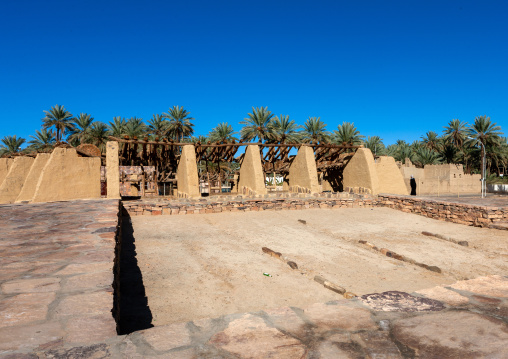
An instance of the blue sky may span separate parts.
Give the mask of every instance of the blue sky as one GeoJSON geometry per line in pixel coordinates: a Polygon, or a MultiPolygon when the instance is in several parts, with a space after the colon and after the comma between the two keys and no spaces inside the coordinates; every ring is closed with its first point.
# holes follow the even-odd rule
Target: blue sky
{"type": "Polygon", "coordinates": [[[0,9],[0,99],[3,111],[0,136],[15,135],[27,138],[40,128],[43,112],[56,104],[64,105],[74,115],[84,112],[107,124],[114,116],[150,118],[153,114],[165,112],[173,105],[184,106],[194,118],[196,134],[206,134],[220,122],[229,122],[239,132],[243,120],[253,107],[267,106],[273,113],[287,115],[301,125],[310,116],[320,116],[331,131],[344,121],[353,122],[364,136],[380,135],[388,145],[401,138],[411,143],[430,130],[440,133],[448,122],[455,118],[471,123],[476,116],[486,115],[508,132],[508,2],[504,1],[275,1],[20,1],[1,2],[0,9]]]}

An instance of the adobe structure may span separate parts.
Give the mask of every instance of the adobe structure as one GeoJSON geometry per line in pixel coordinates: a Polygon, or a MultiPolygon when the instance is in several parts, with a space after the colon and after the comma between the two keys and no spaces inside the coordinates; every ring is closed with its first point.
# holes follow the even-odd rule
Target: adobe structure
{"type": "MultiPolygon", "coordinates": [[[[508,279],[504,274],[495,273],[449,281],[441,279],[447,273],[433,263],[413,260],[413,256],[447,248],[438,266],[448,266],[454,252],[466,256],[465,267],[482,270],[489,261],[499,263],[500,272],[506,264],[490,245],[502,248],[508,228],[508,207],[504,201],[491,200],[477,204],[439,201],[434,199],[408,196],[402,173],[390,157],[374,158],[368,149],[356,148],[356,153],[343,152],[340,147],[301,146],[296,156],[290,158],[288,147],[271,147],[264,153],[260,145],[248,145],[233,183],[234,196],[217,196],[199,200],[199,174],[197,164],[204,157],[230,161],[234,148],[230,146],[201,148],[186,144],[177,152],[162,153],[171,163],[178,200],[121,201],[122,166],[140,166],[129,147],[114,141],[107,144],[105,176],[107,180],[107,199],[100,199],[101,158],[83,157],[74,149],[57,148],[50,154],[0,160],[0,220],[3,235],[0,242],[0,357],[5,358],[315,358],[363,357],[370,358],[507,357],[508,279]],[[293,214],[293,221],[282,227],[291,236],[286,250],[300,251],[298,263],[286,260],[284,255],[264,247],[247,252],[248,262],[277,268],[279,275],[268,278],[256,268],[257,283],[274,288],[293,278],[305,284],[295,289],[312,297],[319,292],[336,296],[332,301],[313,302],[299,306],[288,304],[183,321],[153,327],[150,316],[140,317],[150,300],[142,282],[148,276],[140,256],[141,239],[134,246],[132,222],[179,222],[181,215],[196,215],[182,231],[191,233],[201,214],[212,214],[204,220],[216,224],[218,216],[240,218],[238,229],[246,218],[261,228],[266,222],[253,220],[250,212],[262,213],[273,222],[280,220],[282,210],[293,214]],[[344,212],[355,212],[354,231],[364,236],[356,227],[358,216],[383,211],[388,218],[393,215],[392,208],[402,215],[420,214],[423,227],[435,219],[449,221],[450,233],[466,224],[471,247],[464,246],[463,238],[450,238],[439,233],[410,232],[406,242],[396,243],[378,233],[354,242],[343,232],[344,212]],[[350,292],[343,283],[346,270],[355,271],[345,263],[350,255],[357,255],[359,268],[368,263],[376,269],[366,274],[390,287],[390,276],[419,273],[436,285],[406,291],[396,288],[363,294],[350,292]],[[311,258],[308,239],[326,237],[319,261],[342,248],[332,266],[342,272],[334,277],[315,275],[306,265],[311,258]],[[287,192],[275,195],[266,193],[264,173],[283,173],[287,192]],[[129,311],[121,302],[130,300],[133,293],[140,294],[142,305],[129,311]],[[334,230],[324,234],[316,224],[321,217],[334,230]],[[307,235],[302,241],[307,247],[297,248],[295,237],[307,235]],[[130,271],[133,276],[122,283],[122,275],[130,271]],[[130,279],[134,277],[141,279],[141,288],[130,279]],[[495,239],[485,245],[483,236],[495,239]],[[473,256],[481,265],[470,265],[473,256]],[[128,325],[137,325],[136,329],[126,330],[128,325]]],[[[203,264],[206,274],[219,280],[233,276],[214,271],[213,265],[222,258],[212,258],[203,264]]],[[[171,227],[160,240],[161,246],[173,239],[175,228],[171,227]]],[[[143,164],[157,169],[157,158],[147,150],[148,161],[143,164]]],[[[185,279],[186,272],[169,273],[169,282],[185,279]]],[[[271,233],[261,236],[253,231],[254,236],[277,243],[278,238],[271,233]]],[[[215,246],[217,250],[237,259],[230,247],[215,246]]],[[[234,243],[251,244],[246,239],[233,233],[234,243]]],[[[198,290],[206,291],[208,282],[197,283],[198,290]]],[[[349,278],[349,283],[360,282],[366,278],[349,278]]],[[[206,252],[199,247],[189,247],[189,251],[206,252]]],[[[412,224],[414,218],[404,217],[402,222],[412,224]]],[[[176,237],[183,246],[191,241],[176,237]]],[[[208,234],[217,235],[220,225],[208,234]]]]}
{"type": "Polygon", "coordinates": [[[400,170],[404,179],[407,190],[410,191],[410,180],[412,175],[416,182],[416,195],[440,195],[481,194],[481,174],[464,174],[463,165],[453,164],[425,165],[424,168],[418,168],[412,164],[410,160],[406,158],[405,164],[401,165],[400,170]]]}

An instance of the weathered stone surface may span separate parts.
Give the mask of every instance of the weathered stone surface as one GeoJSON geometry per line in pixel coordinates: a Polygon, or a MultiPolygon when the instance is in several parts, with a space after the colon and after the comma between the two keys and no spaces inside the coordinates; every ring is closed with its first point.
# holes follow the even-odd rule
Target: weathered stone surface
{"type": "Polygon", "coordinates": [[[157,351],[165,351],[179,347],[188,345],[191,343],[190,334],[185,323],[176,323],[178,324],[166,325],[164,326],[151,328],[140,332],[142,337],[157,351]]]}
{"type": "Polygon", "coordinates": [[[290,359],[303,357],[306,350],[305,346],[298,340],[286,335],[274,328],[269,328],[262,319],[249,314],[245,314],[240,318],[232,321],[224,331],[217,333],[210,339],[209,343],[219,348],[240,356],[242,358],[286,358],[290,359]]]}
{"type": "Polygon", "coordinates": [[[58,276],[65,275],[81,274],[98,272],[112,270],[113,266],[113,262],[100,262],[96,263],[72,264],[68,265],[64,268],[56,273],[58,276]]]}
{"type": "Polygon", "coordinates": [[[59,318],[67,316],[74,316],[76,315],[81,316],[88,315],[93,316],[102,314],[105,315],[111,315],[110,313],[113,306],[113,298],[111,293],[104,291],[100,291],[100,292],[75,295],[71,295],[64,298],[55,309],[55,316],[59,318]]]}
{"type": "Polygon", "coordinates": [[[427,311],[438,311],[444,309],[444,305],[440,302],[432,299],[417,297],[404,292],[394,291],[386,291],[388,292],[369,294],[359,297],[362,302],[375,310],[380,311],[412,312],[427,311]]]}
{"type": "Polygon", "coordinates": [[[266,310],[264,311],[269,315],[269,319],[274,325],[274,326],[283,330],[290,333],[295,334],[301,333],[305,328],[305,321],[298,316],[291,308],[287,307],[283,307],[278,309],[266,310]]]}
{"type": "Polygon", "coordinates": [[[61,279],[53,277],[46,277],[48,278],[27,279],[15,280],[4,283],[1,287],[2,292],[6,294],[19,293],[42,292],[53,292],[57,291],[60,287],[59,283],[61,279]]]}
{"type": "Polygon", "coordinates": [[[363,332],[353,335],[352,339],[359,343],[363,347],[369,358],[375,358],[396,359],[403,358],[398,348],[391,340],[387,332],[377,331],[369,331],[367,332],[363,332]]]}
{"type": "Polygon", "coordinates": [[[373,329],[377,327],[375,323],[371,318],[371,313],[366,309],[337,304],[330,304],[316,303],[304,310],[304,314],[316,325],[322,330],[336,329],[349,330],[373,329]]]}
{"type": "Polygon", "coordinates": [[[392,332],[395,339],[415,353],[419,358],[478,358],[482,357],[495,358],[508,358],[508,330],[506,324],[500,320],[468,312],[447,312],[445,313],[435,313],[396,321],[392,332]]]}
{"type": "Polygon", "coordinates": [[[95,344],[90,346],[82,346],[78,347],[53,350],[49,350],[45,352],[45,356],[47,359],[74,358],[79,359],[83,358],[98,359],[110,358],[111,354],[106,344],[95,344]]]}
{"type": "Polygon", "coordinates": [[[108,338],[116,336],[116,322],[108,315],[100,315],[98,316],[74,317],[67,321],[67,325],[65,329],[65,339],[67,343],[90,344],[106,340],[108,338]]]}
{"type": "Polygon", "coordinates": [[[468,298],[461,295],[453,291],[447,289],[441,286],[437,286],[432,288],[419,290],[416,292],[425,296],[429,298],[437,300],[453,306],[465,305],[469,302],[468,298]]]}
{"type": "Polygon", "coordinates": [[[465,291],[488,296],[508,298],[508,278],[503,277],[498,275],[493,275],[491,276],[481,277],[474,279],[465,281],[461,281],[454,284],[450,286],[452,288],[465,291]]]}
{"type": "Polygon", "coordinates": [[[100,289],[101,288],[110,288],[113,282],[114,275],[112,271],[104,271],[106,272],[101,272],[79,275],[68,278],[62,289],[64,291],[77,291],[92,288],[100,289]]]}
{"type": "Polygon", "coordinates": [[[48,311],[48,306],[55,298],[55,293],[28,293],[26,294],[20,294],[3,300],[0,304],[0,328],[8,326],[24,324],[45,319],[48,311]]]}
{"type": "Polygon", "coordinates": [[[0,328],[0,350],[16,350],[31,349],[43,344],[57,340],[64,336],[64,332],[59,322],[49,322],[49,323],[30,325],[11,327],[6,327],[0,328]]]}

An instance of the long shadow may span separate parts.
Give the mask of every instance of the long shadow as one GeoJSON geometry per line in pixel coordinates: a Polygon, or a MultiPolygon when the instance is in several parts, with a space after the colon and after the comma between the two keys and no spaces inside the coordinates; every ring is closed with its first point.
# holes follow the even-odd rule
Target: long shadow
{"type": "Polygon", "coordinates": [[[142,274],[136,258],[136,250],[134,234],[130,216],[123,216],[122,225],[122,240],[120,254],[120,305],[118,325],[118,334],[122,335],[153,327],[152,321],[153,317],[149,307],[144,287],[142,274]]]}

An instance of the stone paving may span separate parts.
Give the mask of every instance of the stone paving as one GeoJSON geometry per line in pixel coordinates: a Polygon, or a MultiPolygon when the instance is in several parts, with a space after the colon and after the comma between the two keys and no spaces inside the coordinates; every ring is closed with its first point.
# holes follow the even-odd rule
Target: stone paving
{"type": "Polygon", "coordinates": [[[13,352],[43,353],[54,348],[88,345],[116,335],[116,322],[112,315],[114,303],[113,292],[115,248],[119,208],[119,200],[96,200],[92,201],[75,201],[38,204],[4,205],[0,207],[0,356],[13,352]]]}
{"type": "Polygon", "coordinates": [[[411,294],[395,291],[365,295],[359,298],[314,304],[306,308],[285,307],[250,313],[242,313],[151,328],[126,335],[116,335],[116,327],[112,312],[114,305],[113,287],[115,264],[115,237],[118,233],[118,200],[61,202],[33,205],[16,205],[0,206],[1,233],[0,246],[0,358],[275,358],[508,358],[508,277],[488,276],[419,291],[411,294]]]}

